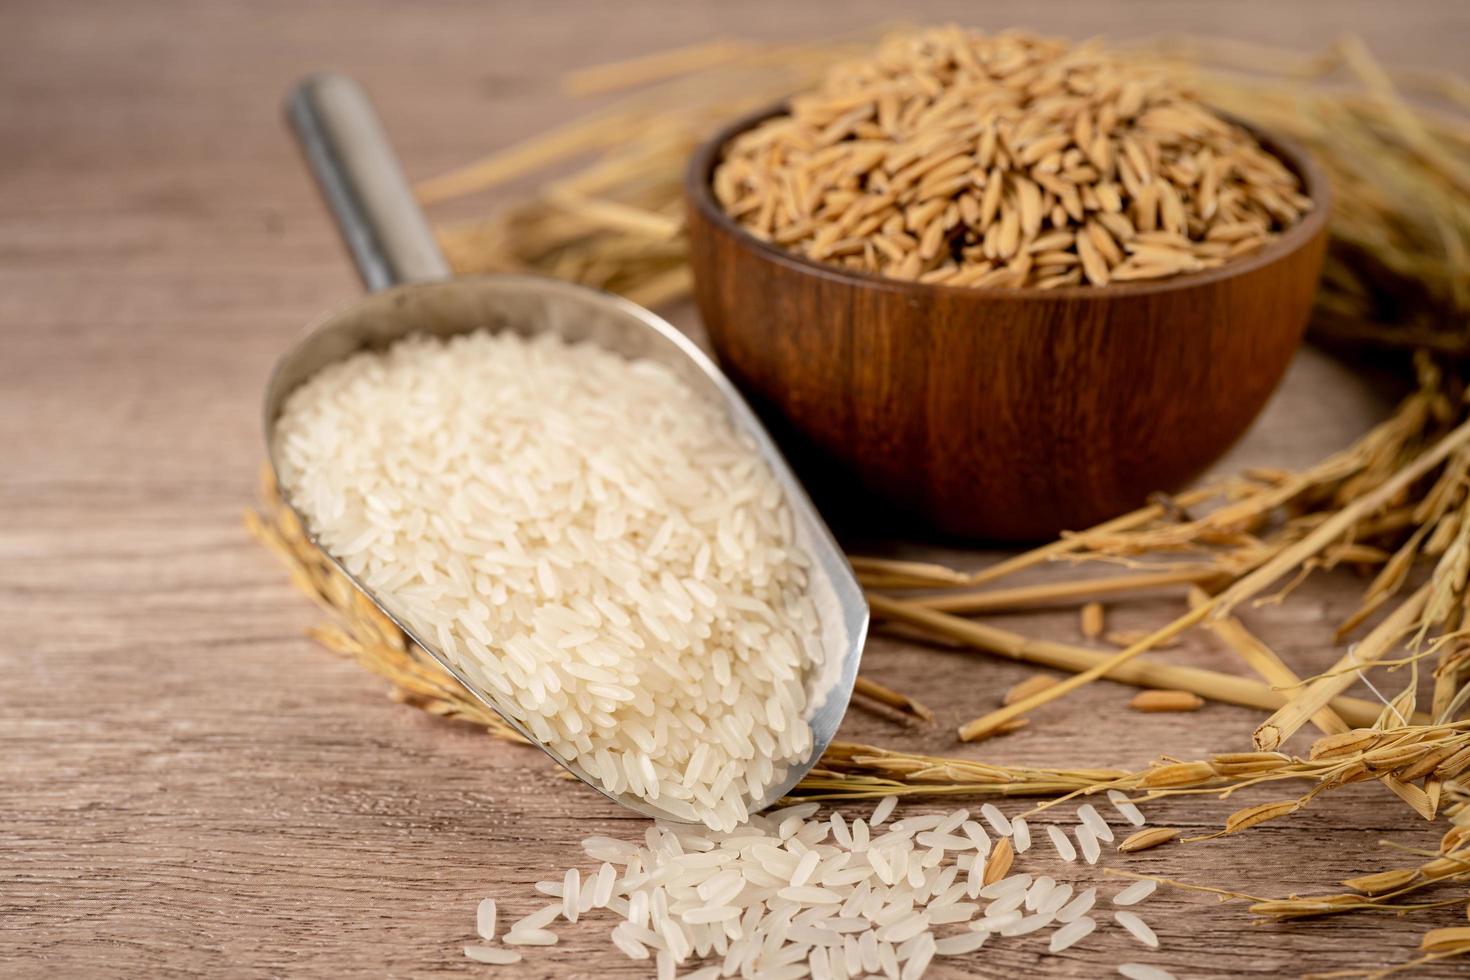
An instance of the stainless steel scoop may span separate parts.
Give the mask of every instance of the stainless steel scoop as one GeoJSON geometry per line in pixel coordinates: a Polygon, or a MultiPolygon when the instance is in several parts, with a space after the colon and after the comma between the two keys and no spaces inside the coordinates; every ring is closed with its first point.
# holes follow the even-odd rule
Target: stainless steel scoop
{"type": "MultiPolygon", "coordinates": [[[[316,371],[361,349],[379,349],[409,334],[453,335],[482,329],[530,334],[551,332],[573,341],[588,340],[629,358],[647,358],[668,366],[702,395],[723,406],[734,426],[750,435],[784,489],[793,516],[798,542],[812,557],[811,593],[821,618],[824,659],[807,677],[808,713],[815,746],[809,759],[760,800],[745,800],[752,814],[779,799],[809,770],[833,738],[850,699],[868,626],[869,610],[849,564],[787,464],[742,397],[710,359],[672,326],[643,308],[612,295],[547,278],[509,275],[453,279],[394,157],[365,92],[353,81],[340,75],[322,74],[305,79],[288,98],[287,117],[370,294],[355,305],[319,320],[278,362],[268,385],[264,405],[264,430],[272,467],[276,468],[273,433],[285,397],[316,371]]],[[[428,638],[416,634],[338,563],[344,575],[417,643],[478,698],[534,744],[541,743],[512,717],[497,695],[476,685],[428,638]]],[[[647,816],[667,816],[635,795],[609,793],[575,763],[542,746],[559,764],[615,801],[647,816]]]]}

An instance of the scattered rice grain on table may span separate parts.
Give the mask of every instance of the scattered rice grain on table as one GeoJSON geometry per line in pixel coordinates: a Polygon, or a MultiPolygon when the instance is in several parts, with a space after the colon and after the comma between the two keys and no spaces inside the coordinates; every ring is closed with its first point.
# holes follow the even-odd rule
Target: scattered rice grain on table
{"type": "Polygon", "coordinates": [[[1112,900],[1115,906],[1129,906],[1137,904],[1153,894],[1157,887],[1157,882],[1151,879],[1143,879],[1129,885],[1120,891],[1112,900]]]}
{"type": "MultiPolygon", "coordinates": [[[[619,920],[608,935],[612,946],[633,960],[653,959],[657,974],[685,976],[856,976],[877,973],[918,980],[938,957],[965,957],[998,943],[1029,942],[1053,955],[1085,943],[1103,924],[1089,914],[1098,896],[1095,884],[1073,894],[1082,884],[1007,866],[988,884],[963,873],[991,865],[970,835],[942,833],[971,823],[967,809],[905,817],[865,842],[836,829],[871,826],[862,817],[818,816],[819,804],[810,801],[754,817],[729,833],[658,820],[636,842],[593,836],[582,843],[596,870],[571,869],[543,883],[562,892],[563,899],[519,919],[500,942],[515,945],[554,945],[556,921],[578,922],[568,911],[567,896],[576,895],[579,914],[613,913],[619,920]]],[[[517,955],[496,946],[471,946],[464,954],[482,962],[514,962],[517,955]]],[[[1097,879],[1098,873],[1061,863],[1059,872],[1097,879]]],[[[1118,915],[1118,923],[1136,934],[1147,927],[1118,915]]],[[[487,900],[477,910],[482,927],[487,900]]],[[[1059,867],[1052,854],[1038,858],[1059,867]]]]}

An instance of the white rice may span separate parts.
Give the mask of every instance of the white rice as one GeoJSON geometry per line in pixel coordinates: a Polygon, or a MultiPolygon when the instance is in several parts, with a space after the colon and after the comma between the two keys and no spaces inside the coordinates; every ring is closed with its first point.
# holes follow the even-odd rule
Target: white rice
{"type": "Polygon", "coordinates": [[[799,549],[782,489],[751,443],[731,425],[723,411],[658,363],[627,360],[590,344],[480,332],[443,340],[417,337],[328,366],[291,394],[276,425],[276,453],[282,485],[320,543],[420,637],[435,645],[510,716],[613,793],[631,792],[673,817],[730,831],[747,817],[746,800],[763,796],[812,751],[804,679],[820,657],[818,613],[806,590],[809,559],[799,549]]]}
{"type": "Polygon", "coordinates": [[[477,925],[477,933],[481,939],[488,941],[494,940],[496,933],[497,906],[494,900],[488,898],[483,900],[478,904],[476,917],[477,925]]]}
{"type": "Polygon", "coordinates": [[[580,890],[581,886],[579,869],[572,868],[566,872],[563,884],[563,915],[570,922],[576,922],[579,914],[580,890]]]}
{"type": "Polygon", "coordinates": [[[995,900],[1006,896],[1018,894],[1024,895],[1032,880],[1032,875],[1025,873],[1021,873],[1006,877],[982,888],[979,893],[979,897],[995,900]]]}
{"type": "Polygon", "coordinates": [[[1120,891],[1112,900],[1114,905],[1121,906],[1129,906],[1137,904],[1154,893],[1157,888],[1157,882],[1151,879],[1142,879],[1131,884],[1120,891]]]}
{"type": "Polygon", "coordinates": [[[936,952],[940,955],[948,956],[961,955],[976,951],[988,940],[990,933],[986,932],[969,932],[948,937],[936,941],[936,952]]]}
{"type": "Polygon", "coordinates": [[[991,839],[980,824],[973,820],[966,820],[962,822],[961,828],[967,837],[969,837],[976,851],[983,857],[990,853],[992,846],[991,839]]]}
{"type": "Polygon", "coordinates": [[[1037,911],[1050,896],[1056,885],[1055,880],[1048,876],[1043,875],[1035,879],[1025,894],[1025,906],[1028,911],[1037,911]]]}
{"type": "Polygon", "coordinates": [[[1177,980],[1175,975],[1163,969],[1149,965],[1136,963],[1124,963],[1119,966],[1118,973],[1130,980],[1177,980]]]}
{"type": "Polygon", "coordinates": [[[976,931],[985,931],[993,933],[1000,933],[1012,925],[1020,922],[1025,914],[1018,909],[1013,909],[993,916],[988,913],[983,919],[972,924],[971,928],[976,931]]]}
{"type": "Polygon", "coordinates": [[[893,813],[897,804],[897,796],[885,796],[875,807],[870,822],[870,826],[875,827],[886,821],[893,813]]]}
{"type": "Polygon", "coordinates": [[[604,862],[601,866],[593,886],[592,906],[598,908],[606,907],[613,894],[613,889],[616,879],[616,871],[611,863],[604,862]]]}
{"type": "Polygon", "coordinates": [[[1019,936],[1026,935],[1044,928],[1054,920],[1054,916],[1037,913],[1024,917],[1017,923],[1000,931],[1003,936],[1019,936]]]}
{"type": "Polygon", "coordinates": [[[1093,833],[1098,840],[1106,842],[1114,841],[1114,835],[1110,826],[1097,810],[1090,803],[1081,805],[1077,811],[1079,818],[1093,833]]]}
{"type": "Polygon", "coordinates": [[[1143,944],[1156,949],[1160,944],[1156,934],[1141,917],[1130,911],[1118,911],[1113,915],[1117,922],[1143,944]]]}
{"type": "Polygon", "coordinates": [[[1016,853],[1020,853],[1029,849],[1031,845],[1031,837],[1028,824],[1024,818],[1018,816],[1011,821],[1013,847],[1016,853]]]}
{"type": "Polygon", "coordinates": [[[1093,908],[1096,900],[1097,891],[1095,887],[1089,887],[1068,902],[1056,912],[1056,917],[1059,922],[1068,923],[1085,914],[1093,908]]]}
{"type": "Polygon", "coordinates": [[[1011,824],[1000,809],[993,804],[987,803],[980,808],[982,815],[999,836],[1009,836],[1012,831],[1011,824]]]}
{"type": "Polygon", "coordinates": [[[1080,824],[1073,829],[1080,851],[1088,864],[1096,864],[1100,856],[1101,850],[1096,836],[1092,829],[1086,824],[1080,824]]]}
{"type": "Polygon", "coordinates": [[[932,933],[925,932],[917,938],[918,942],[911,950],[908,958],[903,967],[901,974],[901,980],[918,980],[926,970],[937,950],[937,945],[932,933]]]}
{"type": "Polygon", "coordinates": [[[1064,831],[1055,825],[1047,825],[1048,835],[1059,857],[1065,862],[1075,862],[1077,855],[1076,849],[1064,831]]]}
{"type": "MultiPolygon", "coordinates": [[[[869,976],[919,980],[936,957],[963,957],[998,942],[1043,943],[1056,954],[1085,941],[1099,925],[1089,914],[1097,900],[1096,886],[1074,894],[1074,883],[1019,870],[986,886],[977,887],[985,862],[968,830],[968,811],[910,816],[864,841],[872,820],[818,817],[816,804],[804,804],[756,816],[728,835],[689,825],[654,822],[635,843],[590,836],[582,845],[596,870],[572,869],[547,885],[562,893],[559,900],[517,920],[500,941],[507,945],[555,945],[551,923],[604,908],[622,919],[609,935],[614,947],[632,960],[652,960],[656,976],[703,980],[735,975],[786,980],[869,976]]],[[[1153,932],[1134,913],[1117,911],[1116,921],[1142,942],[1158,944],[1153,932]]],[[[500,963],[494,947],[465,947],[467,957],[500,963]]],[[[488,898],[477,911],[477,926],[495,905],[488,898]]],[[[1044,854],[1054,868],[1077,870],[1044,854]]],[[[1077,833],[1098,846],[1085,824],[1077,833]]]]}
{"type": "Polygon", "coordinates": [[[510,931],[532,931],[541,929],[555,920],[564,910],[564,905],[559,903],[547,906],[516,921],[511,924],[510,931]]]}
{"type": "Polygon", "coordinates": [[[1096,921],[1089,917],[1082,916],[1058,928],[1052,935],[1048,948],[1050,953],[1056,953],[1069,948],[1093,932],[1097,926],[1096,921]]]}
{"type": "Polygon", "coordinates": [[[1126,794],[1118,790],[1109,790],[1107,794],[1110,801],[1114,807],[1124,819],[1134,826],[1143,826],[1146,822],[1145,815],[1135,804],[1131,802],[1126,794]]]}
{"type": "Polygon", "coordinates": [[[1056,915],[1063,907],[1067,905],[1072,897],[1074,889],[1071,884],[1063,883],[1055,886],[1038,906],[1037,911],[1042,913],[1056,915]]]}
{"type": "Polygon", "coordinates": [[[985,914],[987,918],[1007,913],[1011,911],[1020,910],[1025,903],[1029,894],[1029,890],[1017,889],[997,898],[988,905],[985,914]]]}
{"type": "Polygon", "coordinates": [[[942,905],[937,908],[931,906],[929,918],[931,925],[938,925],[971,921],[979,908],[978,904],[963,902],[942,905]]]}

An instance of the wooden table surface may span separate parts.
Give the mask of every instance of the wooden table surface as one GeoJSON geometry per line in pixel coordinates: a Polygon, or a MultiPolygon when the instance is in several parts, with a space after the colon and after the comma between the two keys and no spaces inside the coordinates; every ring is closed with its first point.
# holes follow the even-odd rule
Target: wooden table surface
{"type": "MultiPolygon", "coordinates": [[[[0,977],[422,975],[489,972],[463,958],[477,899],[494,894],[512,914],[532,908],[531,883],[565,868],[588,833],[637,834],[641,824],[585,788],[555,779],[540,756],[389,702],[382,683],[316,647],[302,633],[318,616],[240,527],[261,452],[256,411],[271,361],[314,314],[353,300],[357,284],[279,122],[279,100],[294,78],[314,68],[345,69],[369,85],[412,174],[426,177],[578,112],[556,89],[560,71],[723,35],[804,39],[898,17],[1019,25],[1079,35],[1189,29],[1306,46],[1357,30],[1388,60],[1456,68],[1470,21],[1466,4],[1214,2],[789,3],[345,3],[5,2],[0,13],[0,977]]],[[[984,711],[1028,670],[1014,665],[876,638],[864,669],[935,707],[937,723],[917,730],[854,711],[844,735],[875,743],[1007,761],[1122,765],[1243,747],[1258,714],[1217,705],[1191,716],[1136,716],[1122,709],[1131,691],[1102,682],[1039,713],[1028,730],[989,744],[957,746],[953,726],[984,711]]],[[[1409,922],[1361,915],[1292,926],[1253,926],[1241,907],[1171,890],[1146,906],[1165,948],[1146,958],[1115,928],[1056,958],[1021,940],[935,968],[934,976],[1104,976],[1121,959],[1147,959],[1187,976],[1269,976],[1384,964],[1410,957],[1424,927],[1464,919],[1458,907],[1409,922]]],[[[1265,895],[1312,891],[1394,860],[1379,839],[1429,847],[1438,835],[1377,785],[1359,785],[1240,838],[1142,854],[1128,866],[1265,895]]],[[[1307,350],[1269,410],[1231,459],[1301,464],[1346,442],[1383,412],[1385,395],[1338,363],[1307,350]]],[[[1321,577],[1287,606],[1247,616],[1304,673],[1332,660],[1328,626],[1353,605],[1356,579],[1321,577]]],[[[650,971],[609,952],[604,925],[579,925],[506,976],[640,976],[650,971]]],[[[1156,805],[1155,818],[1189,828],[1215,828],[1230,809],[1271,795],[1156,805]]],[[[1053,609],[1003,618],[1034,635],[1076,639],[1074,611],[1053,609]]],[[[1116,611],[1115,627],[1141,626],[1179,607],[1177,595],[1116,611]]],[[[1236,672],[1230,655],[1196,638],[1169,656],[1236,672]]],[[[919,543],[888,545],[900,553],[933,554],[919,543]]]]}

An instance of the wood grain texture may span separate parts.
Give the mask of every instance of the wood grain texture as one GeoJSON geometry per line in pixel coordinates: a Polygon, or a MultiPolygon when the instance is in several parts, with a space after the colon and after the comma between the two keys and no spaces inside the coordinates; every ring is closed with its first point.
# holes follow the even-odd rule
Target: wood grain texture
{"type": "MultiPolygon", "coordinates": [[[[555,91],[558,71],[727,34],[798,39],[896,16],[890,3],[607,4],[194,3],[13,0],[0,6],[0,605],[0,977],[488,976],[461,956],[478,898],[495,894],[513,915],[534,908],[530,884],[565,867],[588,832],[636,835],[642,824],[581,787],[556,780],[540,757],[390,702],[380,683],[302,636],[318,616],[239,526],[260,459],[259,400],[271,363],[313,316],[357,299],[357,282],[279,121],[279,99],[301,73],[328,66],[357,75],[371,90],[412,175],[424,177],[567,118],[579,108],[555,91]]],[[[952,728],[995,704],[1028,668],[882,637],[866,654],[871,676],[934,707],[935,724],[911,730],[856,712],[843,729],[849,738],[1004,761],[1139,765],[1163,751],[1183,756],[1246,745],[1259,713],[1210,705],[1194,715],[1141,718],[1125,711],[1130,689],[1103,683],[1041,711],[1028,729],[989,744],[957,746],[952,728]]],[[[1077,35],[1191,28],[1305,45],[1358,29],[1390,60],[1457,67],[1470,12],[1456,2],[1386,6],[1362,0],[1323,6],[1260,0],[1131,5],[937,2],[906,6],[904,16],[1020,24],[1077,35]]],[[[1437,836],[1379,786],[1358,786],[1236,840],[1143,852],[1129,866],[1265,893],[1306,892],[1393,861],[1378,840],[1430,847],[1437,836]]],[[[1166,944],[1154,960],[1188,977],[1274,976],[1392,962],[1410,956],[1423,926],[1462,918],[1457,907],[1413,922],[1363,916],[1287,926],[1252,926],[1239,908],[1187,893],[1159,893],[1144,908],[1166,944]]],[[[1255,427],[1219,466],[1304,463],[1344,444],[1384,411],[1384,397],[1367,378],[1307,349],[1255,427]]],[[[1248,624],[1302,674],[1333,662],[1330,625],[1351,611],[1360,582],[1344,574],[1312,580],[1289,606],[1244,611],[1248,624]]],[[[1094,976],[1135,950],[1115,932],[1053,960],[1020,943],[935,969],[934,977],[1094,976]]],[[[610,953],[599,921],[567,929],[563,943],[495,976],[642,977],[649,971],[610,953]]],[[[997,556],[872,536],[872,519],[847,523],[843,535],[853,547],[978,566],[997,556]]],[[[1190,800],[1153,808],[1157,819],[1188,829],[1214,827],[1236,806],[1275,798],[1269,790],[1234,801],[1190,800]]],[[[997,621],[1039,636],[1078,642],[1075,610],[1033,610],[997,621]]],[[[1109,613],[1110,629],[1135,629],[1183,608],[1181,596],[1164,594],[1109,613]]],[[[1192,637],[1169,658],[1245,674],[1209,637],[1192,637]]]]}
{"type": "Polygon", "coordinates": [[[970,539],[1028,541],[1095,524],[1140,505],[1154,490],[1175,490],[1219,457],[1249,426],[1279,381],[1305,329],[1326,242],[1327,190],[1322,172],[1295,148],[1260,140],[1298,173],[1315,209],[1256,254],[1198,274],[1156,281],[1042,290],[975,290],[885,279],[815,262],[754,237],[723,213],[712,192],[711,177],[730,141],[781,111],[768,109],[739,120],[701,147],[690,163],[685,188],[695,294],[705,327],[724,367],[784,434],[792,456],[834,471],[816,478],[848,479],[927,526],[970,539]]]}

